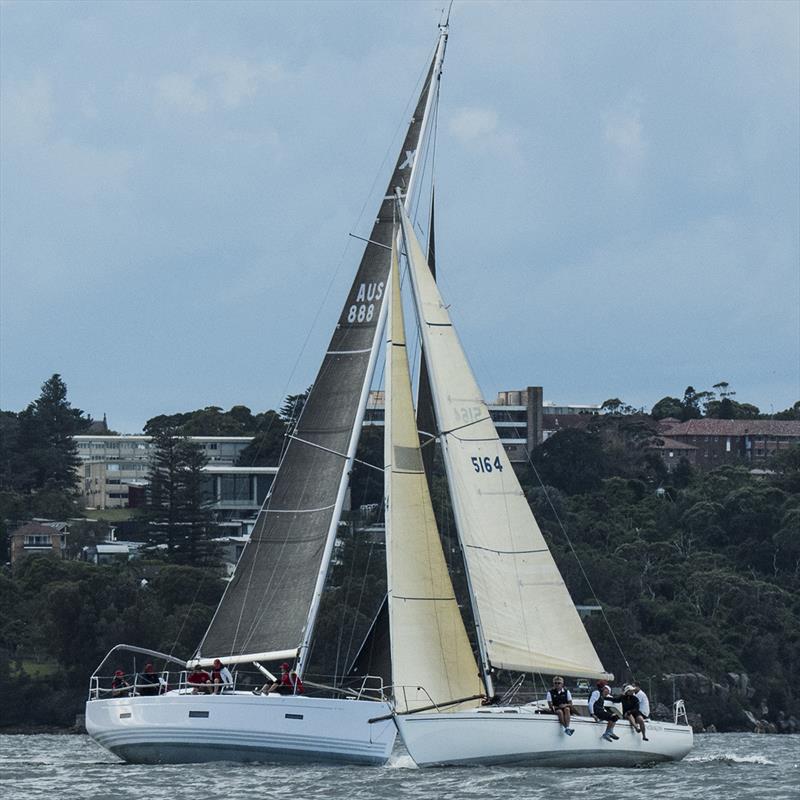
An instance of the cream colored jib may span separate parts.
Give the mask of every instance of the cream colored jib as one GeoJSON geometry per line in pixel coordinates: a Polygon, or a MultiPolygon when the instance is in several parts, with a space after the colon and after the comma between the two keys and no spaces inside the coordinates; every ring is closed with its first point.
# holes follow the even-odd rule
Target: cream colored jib
{"type": "Polygon", "coordinates": [[[562,673],[575,676],[602,677],[606,674],[544,540],[510,464],[407,215],[401,210],[414,294],[431,381],[432,392],[456,523],[463,548],[476,610],[487,657],[494,667],[551,674],[562,673]]]}
{"type": "MultiPolygon", "coordinates": [[[[392,673],[397,711],[405,711],[475,695],[481,692],[478,670],[455,597],[442,550],[422,461],[414,413],[405,340],[395,237],[391,264],[389,338],[387,343],[385,449],[386,534],[392,673]]],[[[474,701],[470,704],[458,704],[442,710],[452,710],[477,705],[474,701]]]]}

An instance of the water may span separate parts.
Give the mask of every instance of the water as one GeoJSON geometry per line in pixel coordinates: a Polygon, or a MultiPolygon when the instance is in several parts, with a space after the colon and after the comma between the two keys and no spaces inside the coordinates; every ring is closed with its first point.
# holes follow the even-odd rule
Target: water
{"type": "Polygon", "coordinates": [[[170,766],[141,766],[124,764],[85,736],[0,736],[0,792],[5,800],[183,800],[233,800],[246,797],[261,800],[337,800],[400,800],[407,797],[428,800],[503,800],[516,797],[522,800],[590,798],[596,800],[643,798],[647,800],[709,798],[720,800],[800,800],[800,735],[710,734],[695,737],[695,748],[685,761],[640,769],[569,770],[522,768],[478,768],[418,769],[399,745],[387,767],[296,766],[213,764],[170,766]]]}

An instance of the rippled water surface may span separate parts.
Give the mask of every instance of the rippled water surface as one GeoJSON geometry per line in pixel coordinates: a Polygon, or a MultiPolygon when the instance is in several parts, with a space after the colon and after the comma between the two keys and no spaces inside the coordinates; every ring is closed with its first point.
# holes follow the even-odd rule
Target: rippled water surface
{"type": "Polygon", "coordinates": [[[85,736],[0,736],[0,794],[9,800],[29,800],[33,798],[83,800],[110,798],[117,800],[235,800],[245,797],[286,800],[312,798],[352,800],[410,798],[468,800],[591,798],[598,800],[641,798],[683,800],[687,798],[797,800],[800,796],[800,736],[773,736],[749,734],[708,734],[695,737],[695,749],[683,762],[660,765],[645,769],[564,770],[535,768],[457,768],[418,770],[399,745],[387,767],[296,766],[219,764],[168,766],[141,766],[124,764],[85,736]]]}

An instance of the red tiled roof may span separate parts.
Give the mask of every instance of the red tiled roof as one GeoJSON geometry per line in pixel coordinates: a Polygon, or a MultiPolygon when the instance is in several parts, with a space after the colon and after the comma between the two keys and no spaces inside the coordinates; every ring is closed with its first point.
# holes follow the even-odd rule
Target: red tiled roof
{"type": "Polygon", "coordinates": [[[689,436],[708,435],[723,436],[768,435],[791,436],[800,438],[800,421],[766,420],[732,420],[704,418],[691,420],[670,426],[666,432],[671,436],[689,436]]]}

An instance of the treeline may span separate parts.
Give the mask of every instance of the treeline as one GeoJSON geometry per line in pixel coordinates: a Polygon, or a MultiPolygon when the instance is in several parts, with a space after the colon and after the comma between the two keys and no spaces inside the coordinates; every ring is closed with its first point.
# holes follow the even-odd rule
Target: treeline
{"type": "Polygon", "coordinates": [[[0,696],[4,697],[0,728],[39,725],[72,726],[88,694],[89,677],[113,645],[126,642],[186,657],[195,649],[219,600],[224,585],[216,572],[189,567],[137,561],[122,565],[98,567],[81,562],[33,556],[23,559],[12,575],[0,573],[0,696]]]}
{"type": "Polygon", "coordinates": [[[755,405],[735,400],[736,393],[727,382],[721,381],[713,386],[711,390],[696,391],[692,386],[687,386],[682,398],[667,396],[658,401],[652,408],[651,415],[653,419],[658,420],[670,417],[683,421],[705,417],[721,419],[755,419],[800,420],[800,400],[791,407],[775,414],[765,414],[755,405]]]}

